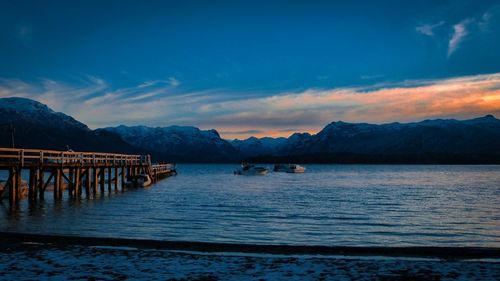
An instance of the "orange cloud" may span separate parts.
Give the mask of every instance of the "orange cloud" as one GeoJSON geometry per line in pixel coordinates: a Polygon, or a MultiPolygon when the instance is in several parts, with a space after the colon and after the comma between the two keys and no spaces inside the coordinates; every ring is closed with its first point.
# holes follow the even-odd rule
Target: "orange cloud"
{"type": "MultiPolygon", "coordinates": [[[[450,79],[412,82],[407,86],[394,87],[389,86],[372,90],[358,88],[335,90],[311,90],[300,93],[287,94],[247,101],[234,101],[223,103],[222,108],[232,108],[233,113],[229,115],[233,121],[255,120],[255,127],[265,131],[261,135],[285,136],[290,133],[282,131],[284,123],[281,119],[287,119],[294,120],[288,126],[297,128],[313,133],[318,131],[318,125],[314,126],[305,120],[299,119],[312,117],[316,123],[322,126],[334,120],[342,120],[352,122],[362,122],[381,123],[399,121],[407,122],[430,118],[468,118],[488,114],[500,114],[500,73],[490,75],[480,75],[450,79]],[[269,124],[266,131],[261,123],[269,124]],[[279,125],[272,127],[272,123],[279,125]]],[[[220,116],[218,121],[225,121],[220,116]]]]}
{"type": "Polygon", "coordinates": [[[219,90],[210,90],[198,92],[179,92],[169,83],[154,81],[129,88],[111,89],[110,85],[101,79],[90,77],[84,85],[76,86],[46,79],[36,85],[17,80],[0,79],[0,97],[13,96],[23,96],[41,101],[56,109],[73,116],[94,128],[121,124],[157,126],[180,125],[190,125],[207,129],[216,128],[226,138],[245,138],[251,136],[288,136],[295,131],[315,133],[327,124],[334,121],[381,123],[398,121],[407,122],[431,118],[454,118],[463,119],[489,114],[500,116],[500,73],[468,76],[448,79],[409,81],[397,84],[376,85],[369,87],[350,87],[334,89],[311,89],[300,92],[287,92],[274,94],[238,93],[219,90]]]}

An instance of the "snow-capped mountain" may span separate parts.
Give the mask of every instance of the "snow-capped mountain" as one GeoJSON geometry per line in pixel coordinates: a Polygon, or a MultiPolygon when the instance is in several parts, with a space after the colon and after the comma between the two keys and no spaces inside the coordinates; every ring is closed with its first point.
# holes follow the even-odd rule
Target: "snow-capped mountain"
{"type": "Polygon", "coordinates": [[[119,134],[127,143],[155,154],[162,155],[158,157],[172,161],[207,162],[239,161],[239,155],[235,148],[227,141],[221,138],[216,130],[201,130],[195,127],[185,126],[154,127],[138,126],[134,126],[130,127],[122,125],[117,127],[111,127],[98,130],[119,134]]]}
{"type": "Polygon", "coordinates": [[[67,115],[54,111],[42,103],[30,99],[13,97],[14,98],[0,98],[0,146],[5,147],[11,147],[12,145],[10,130],[11,124],[14,129],[14,141],[15,147],[22,148],[33,148],[46,149],[65,150],[68,145],[72,150],[84,151],[123,152],[138,152],[138,150],[124,142],[118,135],[111,133],[104,133],[92,131],[84,124],[67,115]]]}
{"type": "Polygon", "coordinates": [[[55,112],[46,105],[30,99],[24,98],[13,97],[11,98],[4,98],[0,99],[0,113],[11,116],[2,119],[4,122],[8,120],[11,121],[21,119],[25,119],[35,123],[47,123],[47,125],[54,127],[60,127],[61,129],[76,128],[88,131],[91,131],[86,125],[65,114],[59,112],[55,112]]]}
{"type": "Polygon", "coordinates": [[[10,124],[15,128],[15,143],[16,147],[64,150],[68,144],[73,150],[130,153],[149,153],[157,160],[176,162],[237,162],[243,160],[275,162],[374,163],[500,163],[500,121],[491,115],[468,120],[439,119],[410,123],[390,123],[381,125],[362,123],[332,122],[317,134],[296,133],[287,138],[258,138],[252,137],[245,140],[226,141],[214,130],[201,130],[195,127],[181,126],[157,127],[135,126],[131,127],[123,126],[91,130],[84,124],[65,114],[55,112],[44,104],[24,98],[0,98],[0,147],[11,147],[10,124]]]}
{"type": "Polygon", "coordinates": [[[267,137],[261,138],[251,137],[244,140],[240,140],[236,139],[231,141],[231,144],[239,151],[242,156],[246,157],[250,157],[262,155],[270,155],[274,154],[281,149],[287,140],[286,138],[275,138],[267,137]]]}
{"type": "Polygon", "coordinates": [[[295,134],[288,138],[282,146],[273,154],[275,158],[267,158],[261,161],[267,161],[336,162],[363,162],[446,163],[473,163],[477,162],[498,163],[500,158],[500,121],[490,114],[483,117],[461,121],[453,119],[439,119],[410,123],[391,123],[378,125],[362,123],[348,123],[340,121],[328,124],[325,128],[315,135],[303,134],[295,134]]]}

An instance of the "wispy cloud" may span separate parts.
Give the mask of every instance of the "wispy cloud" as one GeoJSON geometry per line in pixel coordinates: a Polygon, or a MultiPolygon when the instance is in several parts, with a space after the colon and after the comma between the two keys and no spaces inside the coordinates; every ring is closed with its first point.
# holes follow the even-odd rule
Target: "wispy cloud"
{"type": "Polygon", "coordinates": [[[477,24],[481,32],[492,32],[491,28],[495,25],[495,22],[498,26],[498,20],[500,17],[500,5],[497,5],[492,7],[488,10],[477,20],[477,24]]]}
{"type": "Polygon", "coordinates": [[[168,83],[173,87],[177,87],[181,85],[179,84],[181,84],[179,80],[174,77],[170,77],[168,79],[168,83]]]}
{"type": "Polygon", "coordinates": [[[472,21],[471,19],[466,19],[459,23],[454,25],[453,28],[453,32],[452,36],[449,41],[448,46],[448,51],[447,56],[450,57],[457,49],[459,45],[463,40],[466,35],[468,34],[467,27],[472,21]]]}
{"type": "Polygon", "coordinates": [[[499,27],[496,21],[500,16],[500,5],[496,5],[491,7],[483,13],[476,15],[472,15],[455,23],[448,23],[444,21],[440,21],[436,23],[427,23],[418,25],[415,27],[415,31],[426,36],[435,38],[439,40],[446,40],[447,44],[447,58],[450,58],[466,40],[468,40],[475,37],[472,35],[480,35],[496,31],[499,27]],[[446,30],[450,31],[444,35],[446,30]]]}
{"type": "Polygon", "coordinates": [[[62,110],[73,103],[77,105],[79,101],[84,101],[102,95],[103,91],[109,88],[109,85],[103,80],[93,76],[86,76],[78,81],[78,85],[71,84],[59,81],[48,79],[41,79],[35,82],[28,82],[17,79],[4,79],[0,78],[0,96],[17,96],[31,98],[46,104],[53,108],[62,110]]]}
{"type": "Polygon", "coordinates": [[[267,132],[262,130],[250,129],[252,130],[234,131],[222,131],[221,134],[226,135],[234,135],[238,136],[245,135],[259,135],[264,134],[267,132]]]}
{"type": "Polygon", "coordinates": [[[289,128],[300,131],[316,132],[329,122],[337,120],[380,123],[398,121],[414,121],[429,118],[466,118],[492,113],[500,116],[500,73],[480,75],[434,80],[412,80],[393,84],[377,85],[366,87],[352,87],[329,89],[312,89],[296,92],[284,92],[265,95],[221,90],[214,90],[198,92],[183,92],[167,83],[150,82],[128,88],[114,89],[105,81],[91,76],[87,77],[78,85],[71,85],[63,82],[45,79],[35,83],[18,80],[0,79],[0,97],[23,96],[44,102],[54,109],[71,115],[94,128],[121,124],[159,126],[176,125],[193,125],[206,129],[215,128],[221,131],[226,138],[240,138],[255,135],[285,136],[291,134],[289,128]]]}
{"type": "Polygon", "coordinates": [[[444,25],[445,23],[444,21],[440,21],[440,22],[433,24],[423,24],[416,27],[416,31],[420,33],[431,37],[435,35],[435,29],[444,25]]]}

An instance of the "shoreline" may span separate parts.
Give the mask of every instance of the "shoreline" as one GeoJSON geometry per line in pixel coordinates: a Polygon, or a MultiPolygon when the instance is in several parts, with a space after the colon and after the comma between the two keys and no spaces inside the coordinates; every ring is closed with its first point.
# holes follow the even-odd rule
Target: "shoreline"
{"type": "Polygon", "coordinates": [[[63,243],[47,244],[32,242],[24,242],[20,238],[15,243],[12,238],[10,244],[0,243],[0,280],[168,280],[172,281],[263,280],[294,280],[298,281],[319,280],[396,281],[412,280],[417,281],[460,281],[472,280],[495,281],[500,279],[500,259],[463,260],[449,259],[363,256],[282,255],[245,253],[199,252],[190,252],[164,249],[121,247],[72,245],[63,243]]]}
{"type": "Polygon", "coordinates": [[[214,253],[239,253],[285,255],[309,255],[332,256],[369,256],[392,257],[425,258],[433,258],[449,260],[492,259],[500,259],[500,248],[480,247],[446,247],[424,246],[396,247],[339,246],[323,246],[264,244],[221,243],[205,242],[138,239],[75,236],[20,233],[10,232],[0,232],[0,248],[8,248],[14,244],[48,244],[54,246],[94,246],[117,247],[143,249],[214,253]]]}

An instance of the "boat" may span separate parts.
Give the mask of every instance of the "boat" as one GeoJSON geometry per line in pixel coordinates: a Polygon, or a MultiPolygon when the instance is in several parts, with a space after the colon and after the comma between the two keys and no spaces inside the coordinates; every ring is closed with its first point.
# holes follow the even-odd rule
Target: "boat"
{"type": "Polygon", "coordinates": [[[275,164],[274,167],[273,171],[277,172],[296,173],[304,173],[306,168],[297,164],[275,164]]]}
{"type": "Polygon", "coordinates": [[[152,182],[151,177],[147,174],[140,174],[135,177],[135,179],[129,179],[126,184],[127,187],[146,187],[152,184],[152,182]]]}
{"type": "Polygon", "coordinates": [[[234,171],[234,174],[237,175],[265,175],[268,173],[268,169],[264,167],[259,167],[252,164],[244,163],[241,164],[241,169],[234,171]]]}

